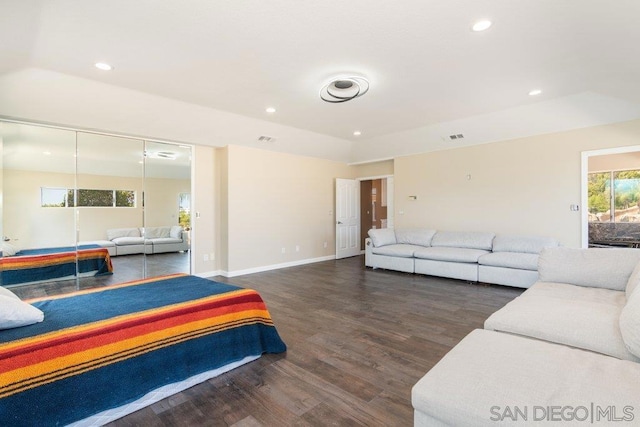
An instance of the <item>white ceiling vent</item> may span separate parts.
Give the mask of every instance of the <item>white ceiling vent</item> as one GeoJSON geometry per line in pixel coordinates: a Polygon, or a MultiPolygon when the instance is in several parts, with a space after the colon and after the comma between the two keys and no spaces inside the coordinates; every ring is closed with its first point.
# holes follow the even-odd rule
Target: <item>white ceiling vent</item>
{"type": "Polygon", "coordinates": [[[464,139],[464,135],[462,134],[452,134],[454,135],[449,135],[449,139],[452,140],[464,139]]]}
{"type": "Polygon", "coordinates": [[[261,136],[258,138],[258,142],[265,143],[275,142],[275,138],[267,136],[261,136]]]}

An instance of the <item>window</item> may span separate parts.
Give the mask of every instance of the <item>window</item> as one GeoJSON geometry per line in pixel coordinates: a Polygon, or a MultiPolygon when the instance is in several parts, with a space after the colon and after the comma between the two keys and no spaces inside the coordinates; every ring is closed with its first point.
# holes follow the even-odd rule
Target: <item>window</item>
{"type": "Polygon", "coordinates": [[[67,207],[67,189],[53,188],[46,188],[42,187],[41,190],[41,207],[67,207]]]}
{"type": "Polygon", "coordinates": [[[76,206],[81,207],[135,207],[136,203],[136,195],[134,190],[111,190],[89,189],[69,189],[47,188],[43,187],[41,190],[41,207],[72,207],[76,206]]]}
{"type": "Polygon", "coordinates": [[[190,222],[191,218],[190,215],[190,193],[180,193],[179,198],[179,225],[182,226],[184,230],[190,230],[190,222]]]}
{"type": "Polygon", "coordinates": [[[613,171],[590,173],[588,177],[588,205],[590,222],[640,222],[640,170],[628,170],[624,171],[613,171]]]}

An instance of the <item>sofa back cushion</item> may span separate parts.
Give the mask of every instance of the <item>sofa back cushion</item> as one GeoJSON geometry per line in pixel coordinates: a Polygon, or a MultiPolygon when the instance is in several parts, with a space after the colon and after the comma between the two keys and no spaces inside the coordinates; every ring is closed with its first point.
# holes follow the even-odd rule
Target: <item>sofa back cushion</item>
{"type": "Polygon", "coordinates": [[[422,246],[427,247],[431,246],[432,239],[436,232],[436,230],[412,228],[407,229],[396,229],[395,232],[396,240],[398,244],[406,244],[422,246]]]}
{"type": "Polygon", "coordinates": [[[178,225],[179,226],[171,226],[170,233],[169,231],[169,236],[170,238],[174,238],[181,239],[182,237],[182,231],[183,231],[182,227],[178,225]]]}
{"type": "Polygon", "coordinates": [[[632,294],[638,288],[638,284],[640,284],[640,261],[635,267],[633,271],[628,280],[626,287],[626,297],[628,301],[632,294]]]}
{"type": "Polygon", "coordinates": [[[475,249],[490,250],[492,249],[492,244],[495,234],[486,232],[463,232],[441,231],[437,231],[431,242],[431,246],[436,247],[451,247],[475,249]]]}
{"type": "Polygon", "coordinates": [[[628,300],[620,315],[620,330],[625,344],[629,352],[640,358],[640,292],[635,292],[628,300]]]}
{"type": "Polygon", "coordinates": [[[141,237],[140,231],[137,227],[135,228],[130,228],[108,229],[107,232],[107,239],[110,240],[121,237],[141,237]]]}
{"type": "Polygon", "coordinates": [[[383,229],[371,229],[367,232],[372,241],[374,246],[377,247],[388,245],[395,244],[397,243],[394,229],[388,228],[383,229]]]}
{"type": "Polygon", "coordinates": [[[630,276],[640,259],[640,249],[602,248],[592,248],[586,249],[557,247],[555,248],[546,248],[541,251],[538,263],[539,280],[546,282],[557,282],[589,287],[593,287],[624,291],[630,276]]]}
{"type": "Polygon", "coordinates": [[[558,247],[558,241],[552,238],[545,237],[527,236],[501,235],[496,235],[493,241],[493,252],[512,252],[537,254],[541,252],[544,247],[558,247]]]}
{"type": "Polygon", "coordinates": [[[146,227],[143,229],[144,237],[147,239],[162,238],[166,238],[170,236],[170,231],[171,227],[167,226],[163,226],[161,227],[146,227]]]}

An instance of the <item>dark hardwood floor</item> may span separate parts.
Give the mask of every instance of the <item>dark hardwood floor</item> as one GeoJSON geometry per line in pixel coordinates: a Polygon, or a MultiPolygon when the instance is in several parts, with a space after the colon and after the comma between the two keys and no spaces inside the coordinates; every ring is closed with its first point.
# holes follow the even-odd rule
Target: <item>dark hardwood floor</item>
{"type": "Polygon", "coordinates": [[[412,387],[433,365],[471,330],[481,327],[488,316],[521,293],[520,289],[472,284],[459,281],[379,270],[364,269],[363,256],[340,260],[330,261],[227,279],[219,276],[213,279],[258,290],[266,302],[281,336],[288,346],[286,354],[269,355],[141,410],[110,424],[116,426],[409,426],[413,423],[410,392],[412,387]]]}

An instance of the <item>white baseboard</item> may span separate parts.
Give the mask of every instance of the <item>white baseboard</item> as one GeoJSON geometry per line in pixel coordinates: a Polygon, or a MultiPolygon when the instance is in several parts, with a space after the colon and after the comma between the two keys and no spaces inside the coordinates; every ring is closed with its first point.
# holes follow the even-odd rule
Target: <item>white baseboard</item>
{"type": "Polygon", "coordinates": [[[207,278],[216,276],[220,276],[223,275],[223,271],[221,270],[217,270],[213,271],[203,272],[195,274],[194,273],[195,276],[203,278],[207,278]]]}
{"type": "Polygon", "coordinates": [[[331,255],[327,256],[300,260],[284,263],[258,267],[241,270],[231,271],[227,271],[221,270],[210,272],[198,273],[197,276],[202,277],[210,277],[218,275],[226,277],[235,277],[250,274],[267,271],[296,266],[331,260],[335,260],[335,255],[331,255]]]}

